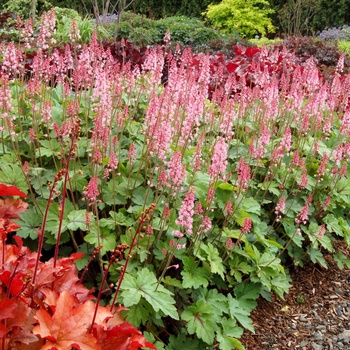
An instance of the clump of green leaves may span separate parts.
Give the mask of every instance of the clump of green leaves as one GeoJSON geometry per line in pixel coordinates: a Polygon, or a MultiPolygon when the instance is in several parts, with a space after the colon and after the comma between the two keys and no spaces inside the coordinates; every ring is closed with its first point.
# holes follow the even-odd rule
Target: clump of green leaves
{"type": "Polygon", "coordinates": [[[0,7],[0,11],[11,12],[19,16],[23,19],[27,19],[32,16],[34,18],[39,15],[44,11],[49,10],[52,6],[50,1],[44,0],[37,0],[35,3],[31,0],[9,0],[2,3],[0,7]],[[36,4],[36,7],[33,8],[33,4],[36,4]]]}
{"type": "Polygon", "coordinates": [[[223,33],[231,33],[234,31],[246,38],[252,38],[256,35],[266,36],[267,33],[273,33],[275,29],[269,16],[275,12],[270,7],[269,2],[264,0],[250,0],[246,1],[242,0],[224,0],[219,4],[215,5],[211,4],[204,14],[210,21],[213,25],[223,33]]]}
{"type": "Polygon", "coordinates": [[[278,44],[278,43],[282,42],[282,39],[269,39],[265,37],[261,38],[253,38],[248,41],[255,45],[259,47],[265,46],[278,44]]]}
{"type": "Polygon", "coordinates": [[[162,42],[167,32],[169,32],[171,39],[171,41],[182,46],[190,46],[196,51],[197,46],[199,48],[213,40],[222,39],[222,37],[219,32],[215,29],[205,26],[204,22],[195,18],[189,18],[185,16],[174,16],[156,20],[152,20],[144,16],[127,11],[123,15],[118,33],[118,39],[125,38],[134,43],[141,46],[154,45],[162,42]]]}
{"type": "Polygon", "coordinates": [[[345,54],[349,56],[350,56],[350,41],[346,40],[339,40],[337,43],[337,45],[339,49],[339,51],[340,51],[345,54]]]}

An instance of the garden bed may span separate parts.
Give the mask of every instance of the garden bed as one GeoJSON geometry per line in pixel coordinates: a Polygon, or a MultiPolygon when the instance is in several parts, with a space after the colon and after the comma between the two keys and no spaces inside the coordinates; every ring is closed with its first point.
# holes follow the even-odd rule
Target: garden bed
{"type": "MultiPolygon", "coordinates": [[[[272,314],[281,306],[293,317],[306,302],[304,291],[298,291],[299,309],[291,301],[295,296],[292,281],[313,265],[314,274],[320,267],[334,271],[334,262],[349,269],[348,253],[340,241],[349,242],[350,181],[349,177],[350,143],[349,76],[346,72],[346,58],[341,56],[332,73],[325,78],[319,68],[317,58],[296,54],[285,47],[276,49],[234,46],[234,56],[194,54],[190,49],[171,51],[166,44],[139,50],[127,41],[102,45],[94,36],[89,44],[81,46],[64,45],[58,49],[52,40],[54,12],[49,12],[35,41],[27,36],[25,43],[38,45],[35,53],[25,54],[12,42],[2,46],[0,110],[1,115],[0,182],[16,188],[19,192],[2,194],[2,267],[9,271],[1,274],[1,301],[34,309],[29,343],[36,342],[37,347],[57,344],[63,340],[44,331],[44,323],[56,318],[56,305],[69,304],[72,314],[79,311],[80,290],[69,296],[64,288],[55,289],[51,279],[59,272],[56,265],[69,264],[70,281],[83,288],[78,277],[85,281],[87,297],[96,299],[95,310],[108,310],[110,319],[122,317],[132,325],[132,332],[139,337],[136,327],[159,349],[199,348],[244,349],[239,337],[244,333],[260,329],[261,313],[255,310],[258,304],[272,314]],[[14,210],[11,196],[27,196],[28,209],[14,210]],[[13,269],[7,251],[16,251],[17,267],[13,269]],[[40,286],[38,277],[47,267],[51,273],[40,286]],[[36,253],[22,254],[22,243],[36,253]],[[291,291],[289,305],[281,301],[291,291]],[[51,286],[54,297],[46,290],[51,286]],[[272,305],[263,300],[275,300],[272,305]],[[116,303],[124,306],[115,310],[116,303]]],[[[90,322],[84,321],[82,332],[89,340],[94,334],[96,350],[110,334],[117,338],[120,329],[111,327],[94,313],[90,322]]],[[[19,331],[29,331],[25,324],[6,328],[3,321],[2,348],[10,342],[21,342],[17,337],[19,331]]],[[[243,338],[249,350],[254,336],[243,338]]],[[[91,307],[90,300],[84,300],[84,307],[91,307]]],[[[10,310],[6,322],[15,317],[10,310]]],[[[68,346],[75,346],[73,336],[68,346]]]]}

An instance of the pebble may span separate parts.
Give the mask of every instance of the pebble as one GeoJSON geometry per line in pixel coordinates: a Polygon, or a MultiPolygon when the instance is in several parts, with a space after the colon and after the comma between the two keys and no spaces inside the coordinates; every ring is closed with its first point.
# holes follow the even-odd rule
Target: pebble
{"type": "Polygon", "coordinates": [[[343,332],[338,335],[338,340],[344,341],[342,342],[344,343],[350,343],[350,330],[344,330],[343,332]]]}
{"type": "Polygon", "coordinates": [[[341,306],[337,306],[336,305],[335,310],[338,316],[342,316],[343,314],[341,306]]]}
{"type": "Polygon", "coordinates": [[[317,350],[323,350],[323,346],[318,344],[314,342],[311,343],[312,349],[317,350]]]}
{"type": "Polygon", "coordinates": [[[344,291],[339,288],[335,287],[334,289],[335,293],[339,294],[340,295],[344,295],[344,291]]]}
{"type": "Polygon", "coordinates": [[[324,339],[324,335],[322,333],[318,332],[315,332],[312,334],[314,339],[317,340],[322,340],[324,339]]]}
{"type": "MultiPolygon", "coordinates": [[[[298,349],[325,350],[350,350],[350,302],[348,301],[341,300],[346,295],[345,290],[349,288],[345,284],[342,288],[342,283],[333,283],[337,286],[333,288],[336,294],[329,295],[328,302],[322,303],[316,303],[312,304],[307,314],[301,314],[290,327],[295,330],[300,329],[301,325],[304,330],[309,329],[311,334],[308,338],[302,341],[299,345],[298,349]],[[324,309],[328,309],[325,314],[324,309]]],[[[349,283],[350,281],[350,274],[349,276],[349,283]]]]}
{"type": "Polygon", "coordinates": [[[289,329],[286,335],[286,339],[280,339],[280,343],[273,344],[274,347],[264,347],[260,350],[275,349],[318,350],[350,350],[350,273],[345,282],[344,278],[340,282],[336,281],[331,287],[326,290],[331,292],[328,297],[320,298],[315,299],[307,308],[301,308],[300,313],[293,314],[288,325],[289,329]],[[295,341],[294,335],[299,341],[295,341]]]}

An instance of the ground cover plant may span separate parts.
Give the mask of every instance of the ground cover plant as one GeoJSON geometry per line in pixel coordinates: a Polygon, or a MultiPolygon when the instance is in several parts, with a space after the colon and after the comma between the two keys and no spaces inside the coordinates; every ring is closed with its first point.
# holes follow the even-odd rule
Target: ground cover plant
{"type": "MultiPolygon", "coordinates": [[[[341,268],[348,260],[332,243],[340,239],[349,244],[349,196],[350,118],[348,90],[350,75],[343,75],[342,56],[331,80],[325,80],[311,57],[298,62],[296,54],[287,50],[236,47],[233,59],[227,62],[223,55],[193,54],[190,49],[173,52],[167,49],[168,36],[163,45],[139,54],[138,64],[127,59],[126,41],[106,48],[93,37],[90,43],[79,48],[68,44],[59,51],[51,41],[53,26],[44,28],[33,42],[30,32],[22,32],[22,42],[37,46],[28,70],[26,54],[13,43],[1,44],[0,109],[1,117],[0,182],[20,189],[2,196],[28,194],[26,211],[17,210],[19,217],[6,231],[16,231],[15,244],[2,236],[2,251],[14,251],[16,266],[22,264],[21,242],[37,253],[28,253],[35,261],[32,275],[36,277],[45,265],[55,270],[61,263],[74,273],[73,260],[88,289],[96,287],[97,308],[119,304],[128,309],[120,312],[126,321],[143,331],[145,336],[159,349],[243,349],[239,339],[244,329],[254,331],[249,315],[260,295],[269,300],[273,292],[282,298],[291,285],[287,265],[302,265],[312,262],[328,268],[322,253],[326,250],[332,253],[341,268]],[[125,250],[122,257],[114,258],[122,246],[125,250]]],[[[48,296],[42,298],[32,307],[39,315],[33,333],[46,340],[48,349],[53,337],[43,331],[43,316],[55,318],[48,296]]],[[[12,280],[26,290],[25,273],[16,273],[18,267],[6,273],[1,281],[2,298],[15,299],[23,296],[11,290],[12,280]]],[[[78,297],[52,287],[57,302],[78,297]]],[[[2,344],[7,344],[8,325],[3,322],[2,344]]],[[[102,333],[107,327],[100,318],[96,323],[102,333]]],[[[82,344],[69,343],[72,347],[84,349],[82,344]]]]}

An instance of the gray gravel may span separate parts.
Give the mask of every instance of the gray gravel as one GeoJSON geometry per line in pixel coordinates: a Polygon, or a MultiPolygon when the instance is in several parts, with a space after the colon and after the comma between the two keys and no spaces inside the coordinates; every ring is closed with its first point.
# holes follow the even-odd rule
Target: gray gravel
{"type": "Polygon", "coordinates": [[[305,333],[306,337],[295,349],[306,350],[327,350],[350,349],[350,287],[349,283],[343,283],[334,282],[334,294],[329,295],[323,303],[313,304],[310,310],[307,314],[295,315],[292,316],[290,327],[297,332],[305,333]]]}

